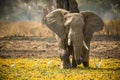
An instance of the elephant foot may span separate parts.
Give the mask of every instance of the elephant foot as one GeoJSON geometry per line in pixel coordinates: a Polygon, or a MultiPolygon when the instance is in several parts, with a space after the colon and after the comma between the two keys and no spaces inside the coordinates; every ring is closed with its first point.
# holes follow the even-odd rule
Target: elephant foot
{"type": "Polygon", "coordinates": [[[70,59],[69,58],[69,54],[62,54],[64,55],[60,55],[60,56],[62,63],[62,67],[60,68],[66,69],[71,68],[70,59]]]}
{"type": "Polygon", "coordinates": [[[71,66],[70,62],[63,61],[60,67],[60,69],[67,69],[71,68],[71,66]]]}
{"type": "Polygon", "coordinates": [[[60,69],[67,69],[71,68],[71,65],[69,64],[61,64],[60,69]]]}
{"type": "Polygon", "coordinates": [[[74,60],[72,60],[72,68],[76,68],[77,66],[76,61],[74,60]]]}
{"type": "Polygon", "coordinates": [[[84,61],[83,64],[84,67],[89,67],[89,62],[88,61],[84,61]]]}
{"type": "Polygon", "coordinates": [[[64,62],[63,64],[63,69],[67,69],[71,68],[71,64],[69,63],[65,64],[64,62]]]}
{"type": "Polygon", "coordinates": [[[77,60],[76,61],[76,62],[79,66],[83,61],[83,59],[81,58],[77,60]]]}
{"type": "Polygon", "coordinates": [[[80,65],[82,62],[82,60],[77,60],[77,64],[80,65]]]}

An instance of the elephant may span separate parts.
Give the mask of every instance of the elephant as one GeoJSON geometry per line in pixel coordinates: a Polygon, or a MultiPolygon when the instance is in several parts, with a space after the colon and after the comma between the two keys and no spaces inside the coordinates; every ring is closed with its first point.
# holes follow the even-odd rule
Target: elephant
{"type": "Polygon", "coordinates": [[[98,16],[95,12],[89,11],[82,11],[79,13],[70,13],[69,11],[62,9],[56,9],[47,14],[44,18],[44,24],[49,28],[56,34],[56,38],[58,42],[59,49],[58,51],[60,54],[60,58],[62,62],[62,65],[63,69],[74,68],[78,67],[76,66],[82,63],[84,67],[89,67],[89,58],[90,46],[90,42],[93,36],[93,33],[98,31],[102,30],[104,25],[103,21],[100,16],[98,16]],[[72,63],[70,60],[70,55],[72,55],[72,63]]]}

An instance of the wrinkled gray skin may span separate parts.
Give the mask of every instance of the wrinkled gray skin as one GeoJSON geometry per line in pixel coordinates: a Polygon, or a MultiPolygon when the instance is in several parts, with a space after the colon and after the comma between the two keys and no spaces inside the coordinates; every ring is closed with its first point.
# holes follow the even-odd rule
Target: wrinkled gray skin
{"type": "Polygon", "coordinates": [[[58,36],[56,38],[59,44],[59,49],[60,57],[62,61],[63,64],[62,65],[64,69],[73,67],[74,68],[79,64],[83,63],[84,68],[89,66],[89,57],[90,45],[90,41],[93,35],[93,33],[103,29],[103,27],[104,25],[102,20],[96,13],[88,11],[84,11],[80,13],[71,13],[63,9],[57,9],[49,13],[48,14],[44,19],[44,23],[58,36]],[[72,65],[70,62],[69,56],[72,55],[72,65]],[[85,42],[85,43],[88,48],[88,50],[83,43],[84,40],[85,42]]]}

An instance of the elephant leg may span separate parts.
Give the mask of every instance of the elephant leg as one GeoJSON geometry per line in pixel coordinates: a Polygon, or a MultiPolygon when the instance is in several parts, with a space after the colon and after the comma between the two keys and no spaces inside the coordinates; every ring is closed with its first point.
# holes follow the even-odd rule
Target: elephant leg
{"type": "Polygon", "coordinates": [[[72,43],[69,47],[68,45],[68,51],[72,56],[72,68],[76,68],[77,66],[74,55],[74,51],[72,43]]]}
{"type": "Polygon", "coordinates": [[[84,68],[85,67],[89,67],[89,51],[88,50],[84,50],[83,60],[84,58],[83,63],[84,68]]]}
{"type": "Polygon", "coordinates": [[[69,53],[68,55],[67,50],[63,49],[61,49],[60,52],[61,52],[60,55],[60,60],[61,58],[63,68],[66,69],[71,68],[70,60],[69,57],[69,53]]]}
{"type": "Polygon", "coordinates": [[[64,69],[71,68],[70,59],[69,57],[70,55],[67,49],[67,43],[66,39],[62,40],[59,40],[59,49],[60,57],[62,62],[62,66],[64,69]]]}
{"type": "Polygon", "coordinates": [[[92,39],[86,39],[85,41],[89,49],[89,50],[86,50],[84,47],[83,58],[83,66],[85,67],[89,67],[89,57],[90,47],[90,40],[92,39]]]}
{"type": "Polygon", "coordinates": [[[72,55],[72,68],[76,68],[77,66],[74,55],[74,52],[72,55]]]}
{"type": "Polygon", "coordinates": [[[67,46],[67,40],[65,36],[63,34],[63,38],[60,38],[56,35],[55,34],[56,39],[58,42],[59,49],[58,52],[60,54],[60,58],[62,62],[62,63],[61,67],[65,69],[67,68],[71,68],[71,66],[69,56],[71,54],[68,53],[67,46]]]}

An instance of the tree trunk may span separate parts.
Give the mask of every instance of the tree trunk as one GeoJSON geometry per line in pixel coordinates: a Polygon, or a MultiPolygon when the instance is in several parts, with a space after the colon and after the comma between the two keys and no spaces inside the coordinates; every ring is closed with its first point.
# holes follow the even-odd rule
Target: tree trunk
{"type": "Polygon", "coordinates": [[[79,13],[78,5],[76,1],[77,0],[58,0],[56,1],[57,5],[57,8],[59,8],[67,10],[71,12],[72,13],[77,12],[75,13],[79,13]]]}
{"type": "Polygon", "coordinates": [[[55,9],[59,8],[67,10],[71,12],[72,13],[79,13],[78,5],[76,1],[77,0],[48,0],[47,5],[46,3],[46,7],[47,8],[43,9],[44,16],[45,16],[50,12],[55,9]]]}
{"type": "Polygon", "coordinates": [[[76,1],[77,0],[49,0],[46,5],[46,7],[47,8],[43,9],[44,13],[44,16],[50,12],[51,11],[58,8],[64,9],[70,11],[72,13],[77,12],[75,13],[79,13],[78,5],[76,1]]]}

